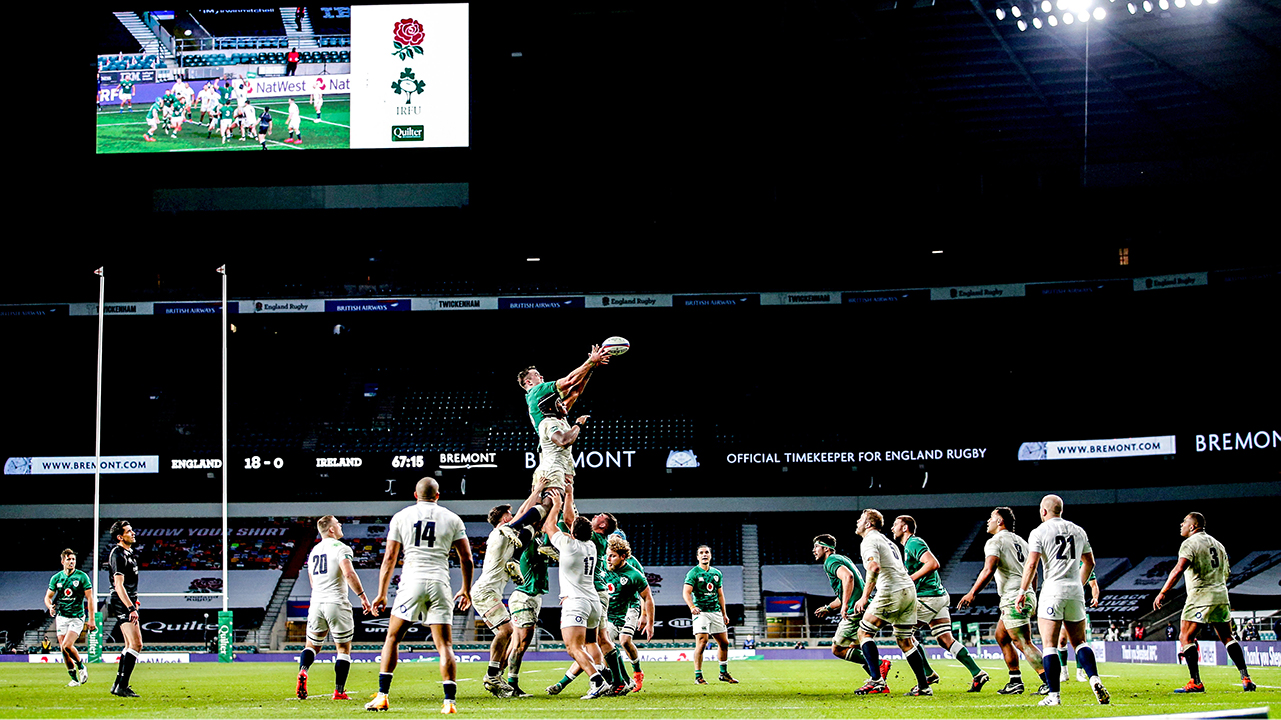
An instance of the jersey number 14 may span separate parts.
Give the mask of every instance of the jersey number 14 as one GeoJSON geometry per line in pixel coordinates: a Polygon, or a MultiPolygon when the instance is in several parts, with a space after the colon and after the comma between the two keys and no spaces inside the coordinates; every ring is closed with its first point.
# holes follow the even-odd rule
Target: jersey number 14
{"type": "Polygon", "coordinates": [[[434,547],[435,541],[435,521],[429,521],[427,522],[419,521],[414,523],[414,545],[417,546],[424,544],[428,547],[434,547]]]}

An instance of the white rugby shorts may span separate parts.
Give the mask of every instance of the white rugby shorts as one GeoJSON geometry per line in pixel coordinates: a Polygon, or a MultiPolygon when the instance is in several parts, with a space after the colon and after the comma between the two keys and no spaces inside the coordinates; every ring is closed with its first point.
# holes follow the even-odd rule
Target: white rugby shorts
{"type": "Polygon", "coordinates": [[[535,627],[541,609],[542,595],[531,596],[519,590],[515,590],[509,598],[508,605],[513,624],[517,628],[526,628],[535,627]]]}
{"type": "Polygon", "coordinates": [[[720,610],[700,610],[699,614],[693,615],[693,631],[695,635],[703,634],[714,635],[726,633],[727,629],[722,615],[720,610]]]}
{"type": "Polygon", "coordinates": [[[602,624],[602,614],[599,600],[595,598],[563,598],[561,606],[561,628],[572,627],[597,628],[602,624]]]}
{"type": "Polygon", "coordinates": [[[57,615],[55,621],[56,635],[62,636],[70,632],[78,636],[82,635],[85,622],[85,618],[74,618],[57,615]]]}
{"type": "Polygon", "coordinates": [[[333,643],[346,643],[351,641],[354,635],[354,618],[351,606],[337,603],[312,603],[308,611],[307,628],[307,637],[309,641],[317,645],[323,645],[327,636],[332,635],[333,643]]]}
{"type": "Polygon", "coordinates": [[[452,624],[453,595],[448,581],[426,579],[406,581],[402,575],[392,614],[405,620],[425,625],[452,624]]]}

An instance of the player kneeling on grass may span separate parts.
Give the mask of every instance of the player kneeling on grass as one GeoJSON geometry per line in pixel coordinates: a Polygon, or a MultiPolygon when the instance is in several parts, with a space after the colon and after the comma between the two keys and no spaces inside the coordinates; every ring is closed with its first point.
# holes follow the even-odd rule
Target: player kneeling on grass
{"type": "MultiPolygon", "coordinates": [[[[860,615],[853,613],[854,600],[862,595],[864,583],[862,577],[854,563],[846,556],[835,552],[836,539],[828,533],[814,537],[812,550],[815,559],[822,562],[832,588],[837,595],[835,600],[815,610],[815,617],[823,618],[833,613],[839,614],[840,618],[833,641],[832,651],[835,657],[861,665],[871,678],[872,672],[858,646],[857,631],[860,615]]],[[[888,658],[880,661],[878,677],[886,678],[892,662],[888,658]]]]}
{"type": "Polygon", "coordinates": [[[61,552],[62,569],[51,578],[44,602],[51,616],[55,617],[55,627],[64,662],[71,679],[67,687],[75,687],[86,683],[88,679],[87,669],[75,646],[76,641],[86,625],[91,633],[95,629],[94,616],[95,605],[91,579],[85,573],[77,569],[75,552],[68,548],[61,552]]]}
{"type": "Polygon", "coordinates": [[[372,609],[352,564],[352,548],[343,542],[342,524],[331,514],[317,521],[317,529],[322,539],[309,554],[306,571],[312,590],[310,606],[308,613],[306,646],[301,654],[296,693],[300,700],[306,700],[308,672],[318,653],[322,648],[327,635],[332,635],[337,651],[335,662],[335,689],[332,697],[336,700],[346,700],[345,685],[351,663],[351,643],[354,632],[354,620],[347,588],[356,592],[365,614],[369,614],[372,609]]]}
{"type": "Polygon", "coordinates": [[[1183,611],[1180,632],[1180,655],[1187,665],[1191,680],[1183,687],[1174,691],[1181,693],[1205,692],[1198,669],[1199,647],[1197,639],[1204,624],[1209,624],[1222,642],[1229,657],[1239,671],[1244,692],[1256,691],[1256,686],[1250,679],[1243,650],[1231,632],[1231,611],[1226,583],[1230,575],[1228,556],[1223,545],[1205,532],[1205,517],[1197,511],[1185,516],[1180,527],[1181,536],[1186,538],[1180,547],[1177,562],[1163,587],[1154,600],[1154,609],[1160,609],[1166,595],[1174,586],[1182,572],[1188,593],[1183,611]]]}

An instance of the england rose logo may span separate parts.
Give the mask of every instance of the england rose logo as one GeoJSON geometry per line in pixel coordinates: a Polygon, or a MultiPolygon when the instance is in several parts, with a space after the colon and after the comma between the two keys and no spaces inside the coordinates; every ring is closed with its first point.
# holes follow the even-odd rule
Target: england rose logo
{"type": "Polygon", "coordinates": [[[395,50],[392,54],[398,56],[402,61],[412,58],[415,53],[422,55],[424,51],[421,46],[425,38],[425,33],[421,22],[413,19],[403,19],[395,22],[393,44],[395,50]]]}

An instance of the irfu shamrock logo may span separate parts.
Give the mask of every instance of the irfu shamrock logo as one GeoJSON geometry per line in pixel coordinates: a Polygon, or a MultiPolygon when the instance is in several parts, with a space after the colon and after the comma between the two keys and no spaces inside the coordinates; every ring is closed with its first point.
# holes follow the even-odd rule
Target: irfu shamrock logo
{"type": "Polygon", "coordinates": [[[391,84],[391,88],[398,94],[404,94],[406,98],[405,104],[410,104],[414,93],[423,94],[426,82],[417,79],[411,68],[407,68],[400,74],[400,78],[391,84]]]}

